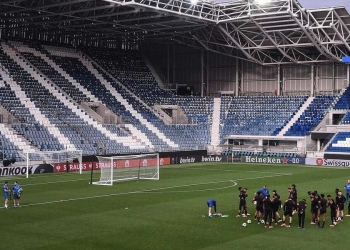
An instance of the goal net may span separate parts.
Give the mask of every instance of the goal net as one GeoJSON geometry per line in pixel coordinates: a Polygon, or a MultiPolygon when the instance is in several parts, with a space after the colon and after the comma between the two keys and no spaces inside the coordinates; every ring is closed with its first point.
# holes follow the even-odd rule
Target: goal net
{"type": "Polygon", "coordinates": [[[29,176],[29,174],[43,173],[58,172],[73,172],[82,173],[82,150],[63,150],[59,151],[44,151],[26,152],[27,179],[29,176]]]}
{"type": "Polygon", "coordinates": [[[99,185],[113,185],[113,182],[140,179],[159,180],[159,155],[155,153],[153,154],[130,155],[120,156],[112,156],[108,157],[104,156],[97,156],[98,160],[98,167],[100,170],[100,177],[98,181],[92,182],[92,184],[99,185]]]}

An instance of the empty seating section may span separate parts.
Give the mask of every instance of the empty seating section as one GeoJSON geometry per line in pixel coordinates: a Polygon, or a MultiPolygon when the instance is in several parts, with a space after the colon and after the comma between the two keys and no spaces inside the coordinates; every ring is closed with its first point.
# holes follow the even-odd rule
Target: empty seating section
{"type": "Polygon", "coordinates": [[[160,89],[151,72],[142,58],[138,51],[114,50],[99,48],[83,48],[83,51],[101,66],[105,69],[116,79],[129,89],[137,96],[147,103],[148,105],[152,106],[156,103],[161,103],[160,99],[161,97],[170,98],[174,95],[169,91],[160,89]]]}
{"type": "MultiPolygon", "coordinates": [[[[49,56],[65,71],[106,105],[110,109],[115,113],[122,116],[124,122],[133,124],[136,127],[142,132],[144,132],[152,143],[154,146],[155,144],[157,150],[166,149],[168,146],[154,134],[145,126],[138,121],[125,107],[120,101],[116,99],[104,85],[76,58],[72,58],[55,56],[49,56]]],[[[148,120],[155,118],[158,119],[150,114],[151,112],[142,105],[135,99],[130,96],[127,91],[122,88],[117,84],[113,84],[113,82],[110,82],[124,98],[127,97],[130,104],[138,111],[148,120]]],[[[105,77],[108,79],[106,75],[102,75],[105,77]]]]}
{"type": "MultiPolygon", "coordinates": [[[[103,135],[99,132],[86,125],[84,121],[75,115],[69,108],[65,106],[54,96],[37,81],[33,78],[23,69],[18,65],[1,50],[0,55],[3,61],[6,61],[5,66],[12,77],[21,87],[26,94],[35,105],[50,121],[54,126],[58,127],[61,133],[65,135],[72,140],[77,149],[82,149],[87,154],[94,154],[98,152],[91,142],[105,139],[103,135]]],[[[64,149],[64,145],[59,145],[51,136],[51,142],[45,146],[38,147],[44,150],[60,149],[64,149]]],[[[18,129],[20,127],[14,127],[18,129]]],[[[25,129],[20,131],[26,131],[25,129]]]]}
{"type": "Polygon", "coordinates": [[[18,133],[22,135],[26,138],[34,145],[42,151],[53,151],[60,150],[64,149],[64,148],[59,142],[56,138],[52,137],[52,136],[45,127],[41,126],[38,124],[26,124],[16,123],[18,124],[13,124],[12,126],[18,133]]]}
{"type": "Polygon", "coordinates": [[[295,152],[258,152],[242,150],[240,151],[228,149],[224,149],[221,154],[224,155],[231,155],[233,154],[235,156],[255,156],[272,157],[297,157],[297,153],[295,152]]]}
{"type": "Polygon", "coordinates": [[[309,135],[314,127],[316,127],[323,118],[332,103],[334,99],[334,96],[316,96],[314,99],[300,117],[293,125],[285,134],[285,136],[302,136],[309,135]]]}
{"type": "MultiPolygon", "coordinates": [[[[124,124],[120,125],[112,124],[98,125],[122,139],[132,136],[131,130],[136,128],[152,143],[155,151],[163,151],[205,149],[210,142],[210,128],[212,123],[213,97],[176,96],[171,92],[160,88],[139,52],[113,49],[93,48],[81,48],[93,61],[85,58],[83,54],[74,49],[48,46],[33,42],[16,42],[14,46],[29,46],[21,51],[19,57],[23,57],[39,70],[46,84],[51,82],[63,92],[67,99],[79,103],[83,102],[100,101],[116,114],[121,116],[124,124]],[[187,117],[189,124],[175,124],[167,125],[151,110],[154,104],[178,105],[187,117]],[[178,149],[173,147],[159,134],[165,134],[166,139],[179,145],[178,149]],[[41,51],[39,55],[30,49],[41,51]],[[158,132],[151,128],[154,125],[158,132]],[[132,124],[129,128],[126,124],[132,124]]],[[[29,99],[51,123],[43,125],[23,103],[8,81],[4,81],[0,75],[0,103],[14,118],[11,128],[25,138],[34,146],[43,151],[61,150],[66,147],[51,133],[49,126],[57,127],[59,132],[86,155],[104,153],[108,154],[145,153],[151,150],[146,147],[132,149],[109,138],[107,134],[95,126],[88,123],[78,114],[74,113],[71,107],[55,95],[29,73],[27,68],[4,52],[5,47],[0,46],[0,66],[21,88],[29,99]]],[[[307,96],[241,96],[239,97],[221,97],[220,118],[220,143],[224,142],[228,135],[261,135],[272,136],[277,135],[296,113],[307,99],[307,96]]],[[[321,121],[335,99],[333,96],[316,96],[300,117],[285,134],[285,136],[306,136],[321,121]]],[[[226,149],[221,154],[226,155],[282,157],[297,157],[296,152],[269,152],[245,150],[226,149]]],[[[326,150],[334,152],[350,152],[350,132],[338,132],[326,150]]],[[[5,158],[21,158],[20,149],[0,131],[0,139],[3,143],[5,158]]],[[[335,106],[335,109],[350,109],[350,89],[348,87],[335,106]]],[[[350,124],[350,111],[342,119],[342,124],[350,124]]]]}
{"type": "MultiPolygon", "coordinates": [[[[349,85],[342,95],[336,104],[335,103],[334,109],[343,109],[350,110],[350,87],[349,85]]],[[[341,124],[347,125],[350,124],[350,112],[348,111],[346,115],[343,118],[341,122],[341,124]]]]}
{"type": "Polygon", "coordinates": [[[36,121],[34,117],[30,114],[29,110],[25,107],[24,106],[16,96],[16,93],[11,90],[8,83],[4,83],[3,87],[0,87],[0,102],[6,109],[9,112],[16,118],[15,122],[28,123],[35,123],[36,121]]]}
{"type": "MultiPolygon", "coordinates": [[[[3,133],[3,129],[2,131],[1,126],[5,126],[2,124],[0,124],[0,159],[5,159],[9,160],[15,157],[16,161],[23,161],[23,157],[19,154],[20,151],[18,147],[16,147],[13,143],[9,141],[5,135],[3,133]]],[[[11,136],[13,135],[9,135],[7,136],[11,136]]]]}
{"type": "Polygon", "coordinates": [[[350,85],[349,85],[344,92],[337,102],[334,106],[334,109],[345,109],[350,110],[350,85]]]}
{"type": "Polygon", "coordinates": [[[290,119],[300,107],[307,97],[303,96],[264,96],[245,96],[243,97],[237,97],[233,98],[229,97],[225,97],[223,103],[223,108],[229,108],[226,110],[222,110],[223,114],[221,115],[222,123],[220,130],[221,138],[222,141],[227,135],[277,135],[280,130],[290,119]]]}
{"type": "MultiPolygon", "coordinates": [[[[113,50],[96,48],[83,48],[83,51],[102,67],[117,80],[125,86],[139,98],[151,107],[155,104],[177,104],[181,106],[191,123],[202,123],[207,122],[211,113],[212,99],[209,105],[205,99],[196,97],[176,97],[169,91],[160,89],[150,71],[138,51],[113,50]]],[[[109,81],[118,92],[130,103],[132,103],[133,107],[145,118],[154,125],[171,140],[180,145],[180,149],[187,150],[194,148],[204,149],[210,140],[209,130],[206,130],[201,133],[201,139],[191,139],[198,135],[198,127],[192,125],[176,126],[176,128],[172,125],[166,125],[155,116],[153,112],[146,108],[134,97],[118,84],[107,74],[97,67],[95,67],[104,78],[109,81]],[[187,136],[185,139],[178,134],[187,136]],[[183,145],[185,140],[187,145],[183,145]],[[196,141],[201,140],[199,144],[196,141]]],[[[203,129],[209,129],[208,126],[203,126],[203,129]]],[[[150,134],[143,130],[148,136],[150,134]]],[[[171,147],[167,150],[173,150],[171,147]]]]}
{"type": "Polygon", "coordinates": [[[87,102],[91,101],[86,95],[81,92],[67,80],[56,71],[42,59],[30,53],[21,53],[26,59],[38,69],[39,69],[41,73],[50,78],[51,82],[52,81],[61,89],[73,99],[79,103],[82,102],[87,102]]]}
{"type": "Polygon", "coordinates": [[[213,98],[208,97],[202,98],[203,97],[192,96],[184,97],[178,96],[180,97],[172,98],[176,101],[174,102],[181,107],[188,118],[189,119],[189,123],[195,124],[200,123],[211,123],[212,114],[213,108],[213,98]]]}
{"type": "Polygon", "coordinates": [[[338,132],[335,136],[330,144],[325,151],[332,152],[350,152],[350,132],[338,132]]]}

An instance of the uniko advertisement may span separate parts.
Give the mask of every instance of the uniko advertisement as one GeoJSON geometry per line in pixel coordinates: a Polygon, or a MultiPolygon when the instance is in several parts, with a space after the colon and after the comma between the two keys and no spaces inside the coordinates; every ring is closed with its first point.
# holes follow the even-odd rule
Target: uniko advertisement
{"type": "MultiPolygon", "coordinates": [[[[68,163],[69,168],[67,170],[67,163],[57,163],[53,164],[44,164],[32,165],[28,167],[29,171],[29,174],[37,174],[59,172],[68,172],[66,171],[72,172],[79,171],[80,169],[79,163],[68,163]]],[[[141,159],[119,160],[118,162],[114,162],[114,168],[128,168],[151,165],[155,165],[156,161],[156,158],[149,158],[147,159],[141,159]]],[[[27,166],[23,165],[19,166],[14,166],[4,167],[0,168],[0,176],[25,175],[27,174],[27,166]]],[[[105,166],[109,168],[110,163],[88,162],[82,162],[82,171],[90,171],[93,166],[93,170],[98,170],[105,166]]],[[[159,166],[166,165],[170,165],[170,158],[159,158],[159,166]]]]}

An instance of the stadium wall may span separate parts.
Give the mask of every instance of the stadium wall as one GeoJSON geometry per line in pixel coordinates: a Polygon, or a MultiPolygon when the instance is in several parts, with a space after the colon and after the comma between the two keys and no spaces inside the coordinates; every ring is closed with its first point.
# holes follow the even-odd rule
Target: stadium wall
{"type": "MultiPolygon", "coordinates": [[[[276,90],[282,94],[288,95],[303,94],[307,95],[316,94],[329,94],[338,93],[347,86],[347,80],[346,65],[342,64],[328,63],[311,65],[309,64],[295,65],[293,64],[277,66],[265,66],[250,62],[203,50],[203,80],[206,85],[206,89],[205,93],[212,95],[216,94],[220,91],[239,91],[240,95],[245,94],[274,95],[276,90]]],[[[143,44],[140,48],[148,57],[154,66],[158,67],[162,74],[170,84],[186,84],[194,87],[196,93],[200,93],[202,76],[201,66],[202,60],[202,50],[179,44],[143,44]]]]}

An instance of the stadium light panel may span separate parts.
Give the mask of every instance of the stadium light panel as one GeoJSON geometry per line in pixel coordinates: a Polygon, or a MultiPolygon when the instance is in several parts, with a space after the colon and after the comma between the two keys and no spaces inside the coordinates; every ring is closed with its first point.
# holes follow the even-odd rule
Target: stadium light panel
{"type": "Polygon", "coordinates": [[[263,5],[271,2],[273,0],[255,0],[255,3],[258,4],[263,5]]]}

